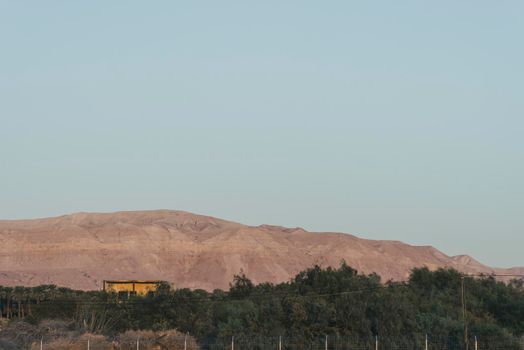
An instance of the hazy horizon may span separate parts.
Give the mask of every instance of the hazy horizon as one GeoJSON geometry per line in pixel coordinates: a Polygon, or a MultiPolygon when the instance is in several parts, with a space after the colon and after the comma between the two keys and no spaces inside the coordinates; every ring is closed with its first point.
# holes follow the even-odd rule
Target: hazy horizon
{"type": "Polygon", "coordinates": [[[363,238],[397,240],[416,245],[431,245],[449,255],[467,254],[490,266],[524,266],[522,247],[524,243],[524,149],[523,46],[517,43],[524,32],[523,2],[494,3],[483,1],[423,3],[414,1],[366,3],[338,1],[322,4],[310,1],[249,3],[233,1],[177,4],[172,2],[142,3],[138,2],[30,3],[0,1],[0,26],[3,42],[0,63],[0,219],[22,219],[61,215],[76,212],[167,209],[188,211],[253,225],[266,224],[303,227],[308,230],[347,232],[363,238]]]}

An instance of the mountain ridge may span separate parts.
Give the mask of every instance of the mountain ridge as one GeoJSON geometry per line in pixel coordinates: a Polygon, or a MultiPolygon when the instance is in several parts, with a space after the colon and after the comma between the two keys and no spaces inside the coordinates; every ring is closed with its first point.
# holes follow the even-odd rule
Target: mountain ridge
{"type": "Polygon", "coordinates": [[[466,255],[450,256],[431,246],[416,246],[397,241],[387,241],[364,239],[350,234],[333,232],[310,232],[300,227],[292,228],[270,225],[250,226],[209,216],[195,214],[184,211],[163,209],[146,211],[122,211],[111,213],[93,213],[83,212],[53,217],[24,220],[0,220],[0,285],[18,285],[54,284],[80,289],[100,289],[103,279],[160,279],[175,283],[178,287],[199,288],[210,290],[217,288],[226,289],[234,275],[242,271],[256,283],[265,282],[277,283],[287,281],[300,271],[313,265],[338,266],[342,260],[363,273],[377,273],[385,280],[406,280],[412,268],[425,266],[429,268],[451,267],[466,273],[524,274],[524,268],[516,267],[507,269],[491,268],[466,255]]]}

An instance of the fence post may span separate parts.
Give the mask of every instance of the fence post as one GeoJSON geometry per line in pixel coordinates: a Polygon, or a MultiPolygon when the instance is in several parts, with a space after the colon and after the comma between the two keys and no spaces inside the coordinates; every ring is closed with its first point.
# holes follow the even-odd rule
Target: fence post
{"type": "Polygon", "coordinates": [[[279,345],[278,349],[281,350],[282,350],[282,336],[279,336],[279,345]]]}
{"type": "Polygon", "coordinates": [[[475,335],[474,339],[475,343],[475,350],[478,350],[478,345],[477,338],[475,335]]]}
{"type": "Polygon", "coordinates": [[[328,350],[328,337],[329,336],[325,335],[325,350],[328,350]]]}
{"type": "Polygon", "coordinates": [[[90,350],[90,339],[88,336],[87,343],[87,350],[90,350]]]}
{"type": "Polygon", "coordinates": [[[425,350],[428,350],[428,337],[426,333],[425,338],[425,350]]]}
{"type": "Polygon", "coordinates": [[[186,332],[184,340],[184,350],[187,350],[187,337],[188,333],[186,332]]]}
{"type": "Polygon", "coordinates": [[[231,350],[234,350],[234,336],[232,336],[231,343],[231,350]]]}
{"type": "Polygon", "coordinates": [[[138,336],[136,343],[136,349],[139,350],[139,338],[138,336]]]}
{"type": "Polygon", "coordinates": [[[375,338],[375,350],[378,350],[378,335],[376,335],[375,338]]]}
{"type": "Polygon", "coordinates": [[[43,337],[41,337],[40,346],[40,350],[43,350],[43,337]]]}

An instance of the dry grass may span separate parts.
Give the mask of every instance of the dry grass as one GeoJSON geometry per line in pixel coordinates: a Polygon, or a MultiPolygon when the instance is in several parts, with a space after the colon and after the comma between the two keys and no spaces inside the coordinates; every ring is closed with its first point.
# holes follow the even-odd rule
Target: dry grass
{"type": "MultiPolygon", "coordinates": [[[[74,338],[64,337],[53,339],[49,342],[43,342],[43,349],[64,350],[86,350],[88,342],[89,340],[89,346],[91,350],[108,350],[113,349],[111,342],[101,335],[83,334],[78,337],[74,338]]],[[[40,350],[40,342],[36,342],[31,345],[31,350],[40,350]]]]}
{"type": "MultiPolygon", "coordinates": [[[[60,320],[44,320],[37,326],[25,322],[17,321],[2,325],[0,329],[0,350],[17,350],[22,349],[39,350],[41,339],[44,350],[50,349],[55,350],[86,350],[88,342],[90,350],[135,350],[138,339],[141,350],[184,350],[185,335],[175,330],[157,331],[130,331],[111,337],[98,334],[80,332],[73,324],[60,320]]],[[[187,336],[187,350],[197,350],[198,346],[195,339],[187,336]]]]}

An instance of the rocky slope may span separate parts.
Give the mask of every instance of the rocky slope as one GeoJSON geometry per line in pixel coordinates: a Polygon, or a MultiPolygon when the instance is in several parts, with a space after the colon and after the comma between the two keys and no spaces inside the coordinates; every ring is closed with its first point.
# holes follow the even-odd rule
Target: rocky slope
{"type": "Polygon", "coordinates": [[[469,273],[494,273],[505,274],[524,273],[524,268],[502,269],[490,268],[467,256],[450,257],[430,246],[412,246],[400,242],[367,240],[343,233],[311,233],[299,228],[288,228],[264,225],[255,227],[185,212],[161,210],[157,211],[123,212],[102,214],[94,213],[81,213],[51,218],[31,220],[0,221],[0,285],[25,285],[52,284],[82,289],[99,289],[104,279],[159,279],[173,282],[178,287],[201,288],[209,290],[216,288],[227,288],[234,275],[242,271],[255,282],[278,282],[288,280],[298,272],[313,265],[336,266],[343,260],[363,273],[376,272],[385,279],[401,280],[406,278],[413,267],[427,266],[431,269],[447,266],[469,273]]]}

